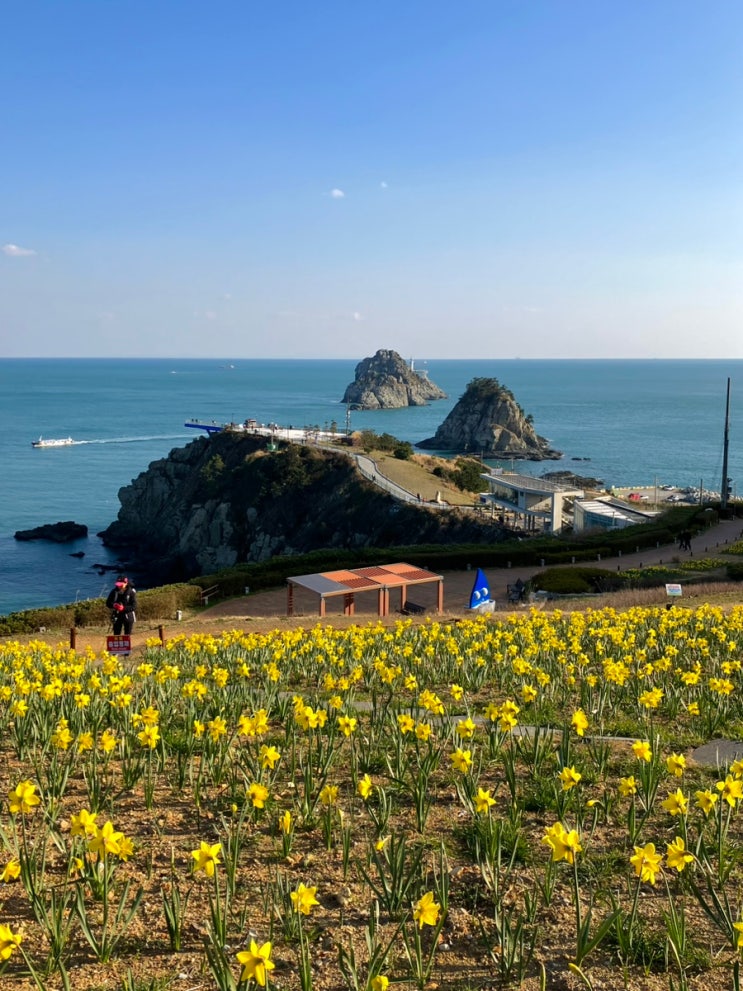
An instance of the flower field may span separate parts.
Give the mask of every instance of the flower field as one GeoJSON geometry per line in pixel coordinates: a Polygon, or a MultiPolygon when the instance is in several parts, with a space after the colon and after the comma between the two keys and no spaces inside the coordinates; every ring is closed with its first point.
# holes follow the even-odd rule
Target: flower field
{"type": "Polygon", "coordinates": [[[368,991],[401,988],[738,988],[743,931],[743,759],[715,768],[695,763],[689,751],[709,739],[743,737],[743,606],[727,611],[705,606],[517,614],[507,618],[298,630],[185,637],[149,643],[143,656],[129,661],[36,643],[0,645],[0,796],[0,986],[22,989],[154,991],[169,987],[229,991],[258,987],[368,991]]]}

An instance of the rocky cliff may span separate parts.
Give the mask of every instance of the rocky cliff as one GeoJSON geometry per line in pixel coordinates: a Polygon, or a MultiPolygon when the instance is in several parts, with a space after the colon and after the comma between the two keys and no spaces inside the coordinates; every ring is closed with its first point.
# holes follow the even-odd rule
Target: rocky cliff
{"type": "Polygon", "coordinates": [[[283,445],[277,452],[267,452],[263,438],[226,433],[200,438],[153,464],[118,493],[121,505],[117,520],[100,535],[107,546],[127,551],[127,557],[154,582],[188,578],[242,562],[252,562],[324,548],[389,547],[419,543],[475,542],[498,539],[489,521],[455,512],[440,512],[398,502],[359,475],[351,456],[296,444],[283,445]]]}
{"type": "Polygon", "coordinates": [[[356,366],[354,382],[347,387],[342,402],[356,409],[373,410],[426,405],[429,401],[447,398],[446,394],[426,377],[413,371],[397,352],[390,350],[378,350],[374,356],[366,358],[356,366]]]}
{"type": "Polygon", "coordinates": [[[444,451],[473,452],[484,456],[534,460],[559,459],[563,454],[550,448],[548,440],[536,434],[531,417],[525,414],[510,391],[493,378],[476,378],[470,382],[464,394],[437,430],[435,436],[419,443],[417,447],[444,451]]]}

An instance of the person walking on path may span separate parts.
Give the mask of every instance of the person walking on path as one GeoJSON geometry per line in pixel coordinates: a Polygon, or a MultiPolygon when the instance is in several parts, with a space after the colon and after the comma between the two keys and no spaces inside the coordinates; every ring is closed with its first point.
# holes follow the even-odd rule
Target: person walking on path
{"type": "Polygon", "coordinates": [[[114,635],[119,635],[123,632],[126,636],[131,634],[136,618],[136,610],[137,604],[136,591],[130,583],[128,577],[120,575],[117,579],[113,588],[107,597],[106,605],[112,612],[113,631],[114,635]]]}

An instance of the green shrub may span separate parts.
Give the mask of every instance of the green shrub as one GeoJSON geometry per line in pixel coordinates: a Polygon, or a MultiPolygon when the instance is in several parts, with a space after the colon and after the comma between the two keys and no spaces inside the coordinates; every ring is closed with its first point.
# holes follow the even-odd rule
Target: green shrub
{"type": "Polygon", "coordinates": [[[529,584],[534,591],[545,591],[557,594],[581,594],[614,591],[625,587],[624,575],[603,569],[593,568],[567,567],[569,568],[548,569],[533,576],[529,584]]]}
{"type": "Polygon", "coordinates": [[[400,442],[393,450],[393,455],[395,459],[402,460],[411,460],[413,453],[413,446],[408,442],[400,442]]]}

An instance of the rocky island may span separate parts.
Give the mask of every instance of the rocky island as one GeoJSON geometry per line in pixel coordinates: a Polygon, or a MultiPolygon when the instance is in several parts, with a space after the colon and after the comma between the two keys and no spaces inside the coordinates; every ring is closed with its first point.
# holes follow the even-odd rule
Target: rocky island
{"type": "Polygon", "coordinates": [[[392,409],[413,406],[423,406],[434,400],[447,398],[445,393],[423,374],[417,373],[394,350],[378,350],[375,355],[364,359],[356,366],[354,382],[348,386],[341,401],[355,409],[366,410],[392,409]]]}
{"type": "Polygon", "coordinates": [[[46,524],[27,530],[15,531],[14,538],[19,541],[25,541],[44,540],[56,543],[69,543],[88,536],[88,529],[86,525],[76,523],[72,521],[65,521],[52,524],[46,524]]]}
{"type": "Polygon", "coordinates": [[[510,390],[493,378],[475,378],[469,384],[465,392],[432,437],[417,443],[418,448],[444,451],[473,452],[483,456],[528,460],[559,460],[563,454],[552,449],[546,439],[536,434],[531,415],[525,414],[510,390]]]}
{"type": "Polygon", "coordinates": [[[359,474],[353,456],[306,445],[282,442],[276,451],[267,449],[265,437],[222,432],[173,450],[168,457],[151,463],[147,470],[119,492],[121,507],[116,521],[100,534],[105,545],[126,552],[134,567],[147,573],[149,581],[183,580],[240,563],[265,561],[273,556],[298,554],[318,549],[407,546],[420,543],[476,543],[503,539],[497,528],[483,516],[453,510],[443,514],[415,504],[403,504],[359,474]]]}

